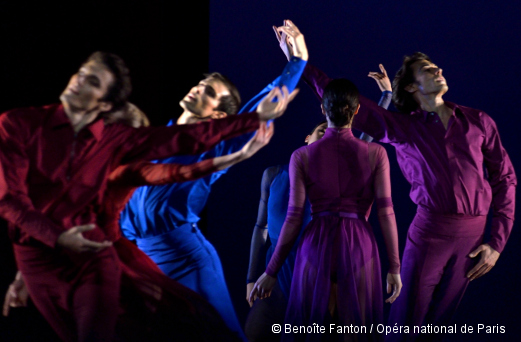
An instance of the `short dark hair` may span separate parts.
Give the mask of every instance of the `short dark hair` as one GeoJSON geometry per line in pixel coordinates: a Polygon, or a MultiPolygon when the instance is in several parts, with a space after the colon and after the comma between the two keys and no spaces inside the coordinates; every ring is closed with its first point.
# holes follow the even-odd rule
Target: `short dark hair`
{"type": "Polygon", "coordinates": [[[349,80],[341,78],[330,81],[324,90],[322,101],[323,108],[330,121],[337,127],[341,127],[351,123],[359,104],[359,93],[355,84],[349,80]]]}
{"type": "Polygon", "coordinates": [[[239,92],[236,86],[225,76],[217,72],[214,72],[210,74],[205,74],[206,79],[212,79],[217,80],[224,84],[227,89],[228,89],[230,94],[221,97],[219,105],[215,110],[224,112],[229,115],[233,115],[237,114],[240,108],[241,100],[239,92]]]}
{"type": "Polygon", "coordinates": [[[309,134],[310,135],[312,135],[319,126],[325,123],[327,123],[327,120],[323,120],[321,121],[317,124],[314,127],[309,134]]]}
{"type": "Polygon", "coordinates": [[[413,71],[411,67],[415,62],[423,60],[431,62],[430,58],[425,54],[421,52],[416,52],[409,56],[404,56],[401,68],[397,71],[392,84],[392,99],[395,106],[401,113],[410,113],[418,108],[418,104],[411,93],[404,89],[410,84],[415,82],[413,71]]]}
{"type": "Polygon", "coordinates": [[[131,93],[132,88],[129,70],[122,58],[115,54],[101,51],[96,51],[89,56],[85,62],[94,61],[102,63],[112,74],[114,78],[113,82],[109,87],[105,95],[102,100],[112,103],[112,107],[111,111],[115,111],[121,109],[126,103],[131,93]]]}
{"type": "Polygon", "coordinates": [[[146,127],[150,126],[150,122],[148,118],[144,112],[136,106],[127,101],[123,107],[116,111],[110,111],[102,114],[104,121],[106,125],[114,123],[121,123],[125,125],[137,128],[140,127],[146,127]]]}

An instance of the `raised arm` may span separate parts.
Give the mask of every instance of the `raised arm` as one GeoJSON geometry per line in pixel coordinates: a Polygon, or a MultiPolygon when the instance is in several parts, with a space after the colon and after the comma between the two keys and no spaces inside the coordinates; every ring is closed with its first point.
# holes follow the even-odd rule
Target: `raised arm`
{"type": "Polygon", "coordinates": [[[290,195],[287,214],[273,255],[265,271],[257,281],[249,297],[249,301],[253,302],[257,297],[262,299],[270,296],[272,290],[275,284],[277,274],[291,250],[297,238],[302,227],[303,215],[306,198],[304,170],[306,163],[303,158],[307,159],[307,155],[304,149],[298,149],[292,155],[289,168],[290,182],[290,195]]]}
{"type": "MultiPolygon", "coordinates": [[[[406,119],[404,115],[387,111],[385,106],[390,104],[390,98],[392,94],[384,91],[380,100],[379,105],[359,94],[360,105],[360,109],[357,115],[355,115],[353,122],[353,128],[365,133],[378,141],[392,143],[402,142],[406,140],[406,135],[403,130],[403,124],[406,119]]],[[[327,85],[331,80],[323,71],[308,63],[303,74],[303,79],[311,88],[321,103],[324,90],[327,85]]]]}
{"type": "Polygon", "coordinates": [[[510,159],[506,151],[503,147],[500,138],[495,122],[487,114],[483,113],[481,116],[486,135],[482,148],[485,166],[488,172],[488,180],[492,190],[492,206],[493,214],[491,226],[491,236],[489,242],[481,245],[469,255],[473,258],[480,255],[480,260],[472,270],[470,270],[467,276],[473,280],[489,272],[495,264],[506,244],[511,232],[513,226],[515,210],[515,194],[517,183],[516,175],[510,159]]]}
{"type": "Polygon", "coordinates": [[[370,150],[372,156],[374,156],[375,170],[375,182],[374,180],[375,198],[378,218],[384,239],[390,268],[387,277],[387,293],[392,293],[391,297],[385,301],[392,304],[399,295],[402,287],[400,275],[400,265],[397,226],[391,196],[390,170],[388,157],[386,151],[382,146],[375,144],[370,144],[370,150]]]}
{"type": "MultiPolygon", "coordinates": [[[[382,73],[370,72],[368,76],[374,79],[382,92],[378,105],[379,106],[387,110],[391,102],[392,96],[392,88],[390,80],[385,69],[381,63],[379,66],[382,73]]],[[[360,139],[370,142],[373,140],[373,137],[363,132],[360,134],[360,139]]]]}
{"type": "MultiPolygon", "coordinates": [[[[250,112],[256,110],[261,101],[266,98],[268,93],[277,87],[286,87],[291,93],[295,90],[306,65],[308,57],[307,49],[303,35],[299,32],[297,28],[289,25],[294,25],[289,21],[285,21],[284,27],[276,28],[274,26],[275,31],[280,30],[280,35],[286,35],[285,31],[291,30],[291,35],[288,39],[296,46],[295,50],[299,52],[289,58],[287,63],[281,74],[265,87],[256,95],[252,98],[239,110],[238,114],[250,112]]],[[[222,142],[222,150],[224,154],[232,153],[238,150],[251,138],[251,134],[245,134],[239,137],[222,142]]]]}
{"type": "Polygon", "coordinates": [[[250,253],[249,266],[247,276],[247,288],[246,299],[251,307],[252,303],[249,300],[249,296],[256,281],[266,268],[266,262],[265,264],[268,241],[268,231],[267,227],[268,217],[268,211],[267,206],[270,193],[271,184],[276,173],[279,168],[278,166],[268,167],[264,172],[261,183],[261,196],[258,209],[257,221],[253,230],[250,249],[250,253]]]}
{"type": "Polygon", "coordinates": [[[295,89],[300,79],[306,65],[308,58],[308,52],[304,37],[295,25],[289,20],[285,20],[283,26],[277,27],[273,26],[277,39],[282,49],[287,51],[289,45],[291,50],[291,51],[286,54],[288,61],[282,73],[242,107],[239,113],[255,110],[260,100],[264,98],[269,91],[275,87],[279,87],[286,86],[290,92],[295,89]]]}
{"type": "Polygon", "coordinates": [[[298,93],[298,89],[290,92],[286,86],[273,88],[261,101],[254,112],[238,116],[228,116],[224,118],[211,120],[194,124],[178,125],[163,127],[143,127],[136,129],[124,127],[128,133],[123,137],[127,140],[123,142],[126,152],[122,164],[129,164],[137,160],[146,160],[161,159],[175,155],[184,154],[199,154],[210,149],[221,141],[235,137],[245,133],[252,132],[259,128],[260,123],[275,119],[284,113],[288,105],[298,93]]]}

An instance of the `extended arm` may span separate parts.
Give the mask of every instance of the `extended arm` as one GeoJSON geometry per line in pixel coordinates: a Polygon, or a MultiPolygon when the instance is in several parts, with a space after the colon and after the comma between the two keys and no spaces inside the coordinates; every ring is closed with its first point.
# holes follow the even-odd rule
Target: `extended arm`
{"type": "Polygon", "coordinates": [[[118,168],[110,176],[111,182],[118,182],[122,185],[130,188],[147,185],[161,185],[197,179],[208,175],[216,171],[222,170],[251,157],[263,147],[268,144],[274,132],[274,123],[268,127],[264,122],[253,137],[241,150],[231,154],[201,161],[197,163],[187,165],[171,163],[154,163],[142,161],[118,168]]]}
{"type": "MultiPolygon", "coordinates": [[[[297,30],[292,30],[292,40],[297,47],[298,53],[288,59],[288,62],[280,75],[245,104],[240,110],[238,114],[240,114],[256,110],[259,104],[273,88],[286,86],[290,93],[295,90],[306,65],[308,56],[306,46],[303,35],[297,30]]],[[[234,152],[241,148],[251,136],[251,134],[244,134],[246,135],[223,142],[223,153],[229,153],[234,152]]],[[[283,30],[289,29],[287,28],[275,28],[276,33],[278,29],[283,30]]]]}
{"type": "Polygon", "coordinates": [[[491,237],[489,242],[481,245],[469,255],[472,257],[481,256],[480,260],[476,266],[468,273],[468,277],[473,280],[489,272],[495,264],[500,254],[503,250],[510,235],[513,226],[515,209],[515,193],[517,184],[517,180],[513,166],[509,157],[505,149],[503,148],[495,122],[487,114],[481,113],[486,135],[482,149],[486,168],[488,172],[488,178],[492,191],[492,206],[493,214],[491,228],[491,237]]]}
{"type": "Polygon", "coordinates": [[[391,196],[390,169],[387,154],[384,148],[376,144],[371,146],[371,149],[376,148],[374,151],[375,161],[375,196],[377,207],[377,212],[378,218],[384,239],[390,268],[387,277],[387,293],[393,292],[392,296],[385,301],[391,304],[399,295],[401,290],[400,265],[397,226],[391,196]]]}
{"type": "MultiPolygon", "coordinates": [[[[402,128],[402,124],[403,118],[400,114],[387,111],[391,98],[392,94],[385,84],[388,79],[386,75],[381,76],[377,76],[373,77],[379,85],[380,89],[384,89],[379,103],[377,104],[361,95],[359,95],[360,109],[357,115],[355,115],[353,122],[353,128],[363,132],[367,141],[367,134],[380,142],[400,142],[405,140],[406,136],[402,128]]],[[[311,88],[320,101],[322,100],[324,89],[331,80],[323,71],[308,63],[303,74],[303,79],[311,88]]],[[[378,73],[369,73],[373,75],[378,73]]],[[[385,70],[382,65],[381,69],[385,70]]]]}
{"type": "Polygon", "coordinates": [[[238,116],[233,116],[191,124],[162,127],[143,127],[134,130],[126,126],[127,133],[123,133],[124,160],[121,164],[127,164],[137,160],[144,160],[161,159],[175,155],[184,154],[199,154],[210,149],[222,140],[229,139],[258,129],[261,122],[266,122],[279,117],[284,113],[288,105],[298,93],[298,88],[290,92],[286,86],[273,88],[259,103],[255,112],[238,116]]]}
{"type": "MultiPolygon", "coordinates": [[[[250,295],[249,301],[252,302],[257,298],[264,298],[269,296],[275,284],[277,274],[298,237],[302,224],[304,207],[306,199],[306,195],[304,179],[304,168],[307,163],[303,159],[303,149],[299,149],[293,153],[290,162],[289,170],[290,180],[290,196],[288,204],[288,209],[285,221],[281,230],[280,237],[278,241],[273,255],[267,267],[265,272],[257,281],[250,295]]],[[[307,154],[304,156],[307,160],[307,154]]]]}
{"type": "Polygon", "coordinates": [[[268,231],[267,227],[268,211],[267,206],[270,193],[270,188],[274,175],[278,169],[278,167],[270,167],[264,171],[261,183],[261,196],[259,204],[257,220],[254,228],[251,241],[249,265],[247,276],[247,289],[246,300],[249,301],[249,296],[253,288],[255,282],[265,269],[266,265],[265,263],[268,240],[268,231]]]}

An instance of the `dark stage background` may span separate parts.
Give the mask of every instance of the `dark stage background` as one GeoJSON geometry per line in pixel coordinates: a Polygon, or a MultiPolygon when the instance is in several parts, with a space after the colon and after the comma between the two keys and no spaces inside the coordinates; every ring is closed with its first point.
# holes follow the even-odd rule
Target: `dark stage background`
{"type": "MultiPolygon", "coordinates": [[[[520,119],[519,101],[521,72],[519,66],[521,25],[518,20],[521,10],[519,3],[512,0],[495,3],[480,1],[418,1],[382,2],[371,0],[360,2],[335,0],[325,1],[228,1],[168,2],[153,1],[92,1],[80,4],[60,3],[31,5],[4,1],[0,3],[2,52],[0,56],[3,88],[0,111],[23,106],[37,106],[56,102],[68,79],[88,55],[97,49],[116,52],[127,61],[132,73],[134,90],[131,100],[146,112],[154,125],[161,125],[180,114],[179,100],[206,72],[220,71],[236,83],[245,102],[280,74],[286,62],[271,28],[286,19],[292,19],[305,35],[311,62],[333,77],[347,77],[354,81],[365,96],[378,100],[380,93],[374,81],[366,76],[369,71],[376,71],[382,62],[392,77],[400,65],[403,55],[419,51],[426,53],[442,68],[450,88],[444,99],[484,110],[496,121],[504,144],[519,174],[521,160],[519,131],[520,119]]],[[[321,119],[319,103],[310,90],[302,82],[301,91],[284,116],[276,121],[276,133],[270,144],[251,159],[235,166],[215,184],[201,224],[209,238],[220,254],[231,295],[240,320],[244,322],[249,308],[245,300],[245,282],[251,234],[256,218],[262,172],[268,166],[288,162],[292,151],[301,146],[309,130],[321,119]]],[[[516,224],[506,248],[493,270],[484,277],[471,283],[455,317],[456,326],[471,325],[505,326],[506,334],[459,334],[449,336],[448,341],[518,341],[521,330],[519,284],[520,239],[516,224]]],[[[57,339],[32,307],[13,310],[9,318],[0,318],[0,341],[51,341],[57,339]]],[[[390,157],[393,195],[402,252],[408,227],[416,209],[408,197],[409,186],[399,170],[393,149],[386,147],[390,157]]],[[[2,263],[0,282],[0,294],[4,292],[16,272],[3,221],[0,237],[2,263]]],[[[371,216],[379,243],[383,249],[377,221],[371,216]]],[[[386,269],[385,257],[381,265],[386,269]]]]}

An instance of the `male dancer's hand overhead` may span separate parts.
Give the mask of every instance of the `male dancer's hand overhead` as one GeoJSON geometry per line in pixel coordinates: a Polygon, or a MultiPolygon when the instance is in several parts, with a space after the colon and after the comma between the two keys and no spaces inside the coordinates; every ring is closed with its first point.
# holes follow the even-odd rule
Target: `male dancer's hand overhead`
{"type": "Polygon", "coordinates": [[[274,31],[280,47],[288,60],[289,61],[292,56],[297,57],[303,60],[307,61],[309,57],[307,47],[305,43],[304,36],[300,31],[296,25],[290,20],[284,20],[284,25],[279,27],[273,26],[274,31]]]}

